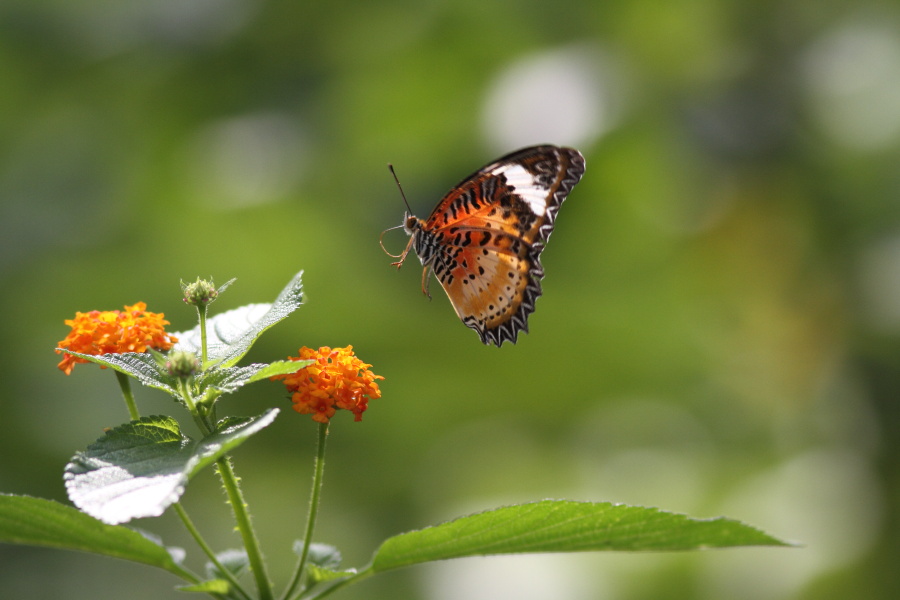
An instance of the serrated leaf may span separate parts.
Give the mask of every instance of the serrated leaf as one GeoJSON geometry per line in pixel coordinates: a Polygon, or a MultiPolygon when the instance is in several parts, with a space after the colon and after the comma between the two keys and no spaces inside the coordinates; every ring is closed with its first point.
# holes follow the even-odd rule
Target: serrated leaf
{"type": "Polygon", "coordinates": [[[264,369],[254,375],[250,382],[267,379],[274,376],[294,373],[316,362],[315,359],[309,359],[307,360],[281,360],[272,362],[264,369]]]}
{"type": "Polygon", "coordinates": [[[176,379],[170,375],[158,364],[156,359],[150,352],[142,353],[115,353],[99,355],[89,355],[62,349],[68,354],[82,358],[94,363],[105,366],[138,379],[143,385],[165,391],[170,394],[177,395],[175,385],[176,379]]]}
{"type": "MultiPolygon", "coordinates": [[[[249,305],[219,314],[207,319],[207,348],[209,361],[223,368],[233,366],[247,353],[253,344],[264,331],[285,318],[302,304],[302,271],[300,271],[281,292],[274,303],[249,305]]],[[[201,345],[199,325],[192,330],[174,334],[179,340],[174,349],[187,350],[199,354],[201,345]]]]}
{"type": "Polygon", "coordinates": [[[208,371],[197,378],[197,385],[201,390],[211,386],[222,393],[233,393],[245,385],[277,375],[292,373],[314,362],[314,360],[307,360],[303,361],[277,361],[270,364],[259,363],[240,367],[219,368],[208,371]]]}
{"type": "Polygon", "coordinates": [[[187,580],[195,580],[173,558],[167,549],[128,527],[105,524],[73,508],[54,501],[31,497],[0,494],[0,543],[29,545],[86,552],[118,558],[161,568],[187,580]]]}
{"type": "Polygon", "coordinates": [[[84,451],[76,454],[66,467],[64,477],[69,497],[81,510],[109,524],[123,523],[135,518],[158,516],[181,496],[190,477],[248,439],[252,435],[270,424],[277,415],[279,409],[271,409],[258,417],[232,419],[214,433],[199,441],[192,440],[181,432],[177,421],[167,416],[146,417],[111,430],[84,451]]]}
{"type": "Polygon", "coordinates": [[[439,525],[399,535],[386,540],[376,552],[371,568],[376,572],[432,561],[469,556],[522,553],[603,551],[675,551],[759,545],[784,546],[790,545],[750,526],[728,518],[698,519],[657,509],[617,504],[546,500],[537,502],[500,508],[464,517],[439,525]]]}
{"type": "Polygon", "coordinates": [[[245,438],[258,432],[272,423],[280,410],[276,408],[271,408],[261,415],[254,417],[245,417],[229,416],[219,421],[215,432],[205,438],[201,443],[210,445],[223,444],[226,451],[243,442],[245,438]]]}

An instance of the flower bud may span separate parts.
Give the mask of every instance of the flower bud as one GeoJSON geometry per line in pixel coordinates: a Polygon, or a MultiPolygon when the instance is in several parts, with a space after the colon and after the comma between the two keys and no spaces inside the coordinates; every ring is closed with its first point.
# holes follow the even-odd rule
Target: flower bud
{"type": "Polygon", "coordinates": [[[198,372],[200,368],[200,361],[194,353],[186,351],[177,350],[170,353],[166,362],[166,368],[171,376],[178,377],[185,380],[198,372]]]}
{"type": "Polygon", "coordinates": [[[202,280],[199,277],[194,283],[186,284],[182,282],[183,301],[194,306],[204,306],[209,304],[215,300],[218,294],[214,282],[210,281],[202,280]]]}

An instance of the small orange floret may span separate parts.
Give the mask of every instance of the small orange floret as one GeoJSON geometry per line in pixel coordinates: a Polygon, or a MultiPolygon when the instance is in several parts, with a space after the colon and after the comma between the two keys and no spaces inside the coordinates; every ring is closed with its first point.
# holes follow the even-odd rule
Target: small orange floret
{"type": "Polygon", "coordinates": [[[339,408],[353,412],[355,421],[360,421],[370,399],[379,399],[381,395],[376,379],[385,379],[369,370],[372,365],[363,362],[354,355],[351,346],[344,348],[321,347],[317,351],[306,347],[300,348],[298,357],[288,357],[293,361],[314,359],[315,362],[291,374],[275,376],[271,380],[284,380],[284,384],[292,395],[293,408],[300,414],[312,414],[312,420],[326,424],[339,408]]]}
{"type": "MultiPolygon", "coordinates": [[[[58,343],[58,347],[85,354],[96,355],[113,353],[144,352],[149,348],[161,351],[168,351],[178,339],[164,331],[164,326],[169,324],[162,313],[147,312],[145,303],[139,302],[132,306],[125,306],[125,311],[91,311],[87,313],[77,312],[74,319],[65,321],[72,329],[65,339],[58,343]]],[[[64,358],[57,366],[68,375],[77,363],[86,363],[86,360],[69,354],[57,349],[56,353],[64,353],[64,358]]]]}

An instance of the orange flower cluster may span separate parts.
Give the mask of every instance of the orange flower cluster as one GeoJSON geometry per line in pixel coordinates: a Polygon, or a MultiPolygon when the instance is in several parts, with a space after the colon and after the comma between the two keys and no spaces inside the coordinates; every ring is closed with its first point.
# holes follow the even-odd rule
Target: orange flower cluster
{"type": "MultiPolygon", "coordinates": [[[[143,352],[150,348],[162,351],[169,350],[178,339],[164,331],[164,326],[169,324],[162,313],[147,312],[145,303],[139,302],[132,306],[125,306],[125,311],[91,311],[87,313],[77,312],[74,319],[65,321],[72,329],[65,339],[58,343],[59,347],[84,354],[97,355],[112,353],[143,352]]],[[[77,363],[86,363],[86,360],[57,350],[56,353],[64,353],[64,358],[57,366],[68,375],[77,363]]]]}
{"type": "Polygon", "coordinates": [[[292,374],[275,376],[271,380],[284,380],[284,384],[292,395],[293,408],[300,414],[312,414],[312,420],[326,424],[339,408],[353,412],[355,421],[360,421],[370,399],[377,399],[382,396],[375,379],[385,379],[369,370],[372,365],[364,363],[353,354],[351,346],[333,349],[327,346],[314,350],[306,347],[300,348],[298,357],[288,357],[292,361],[314,359],[314,363],[292,374]]]}

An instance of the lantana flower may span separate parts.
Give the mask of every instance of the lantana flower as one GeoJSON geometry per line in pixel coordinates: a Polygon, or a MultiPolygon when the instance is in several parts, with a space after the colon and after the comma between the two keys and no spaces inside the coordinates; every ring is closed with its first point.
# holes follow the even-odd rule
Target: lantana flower
{"type": "MultiPolygon", "coordinates": [[[[58,347],[85,354],[94,355],[113,353],[144,352],[149,348],[161,351],[167,351],[179,340],[165,331],[164,326],[170,323],[164,319],[164,314],[146,311],[146,304],[140,301],[134,305],[124,307],[125,311],[92,311],[85,313],[77,312],[75,318],[64,322],[72,328],[65,339],[58,343],[58,347]]],[[[56,353],[63,353],[64,357],[58,366],[66,375],[70,374],[75,364],[89,362],[58,349],[56,353]]]]}
{"type": "Polygon", "coordinates": [[[360,421],[370,399],[379,399],[381,395],[376,379],[385,379],[369,370],[372,365],[363,362],[353,354],[352,345],[345,348],[332,348],[325,346],[315,350],[306,347],[300,348],[298,357],[288,357],[292,361],[315,359],[314,363],[291,374],[274,376],[271,380],[283,380],[291,396],[294,410],[301,414],[312,414],[312,420],[326,424],[338,409],[350,410],[354,415],[354,421],[360,421]]]}

